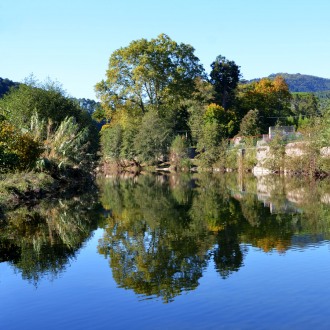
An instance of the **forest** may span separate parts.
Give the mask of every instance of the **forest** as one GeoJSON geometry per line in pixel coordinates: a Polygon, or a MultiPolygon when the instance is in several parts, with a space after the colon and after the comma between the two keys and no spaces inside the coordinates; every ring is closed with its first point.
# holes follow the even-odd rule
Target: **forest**
{"type": "Polygon", "coordinates": [[[256,138],[268,132],[269,126],[282,125],[294,125],[296,130],[305,131],[317,127],[317,131],[327,132],[327,127],[322,126],[327,121],[319,119],[328,117],[329,103],[324,102],[320,108],[318,97],[312,93],[291,93],[285,79],[280,75],[248,82],[243,80],[239,66],[234,62],[219,54],[210,65],[211,70],[208,75],[195,55],[193,46],[185,44],[179,44],[163,34],[149,41],[145,39],[133,41],[126,47],[116,50],[110,57],[105,79],[96,85],[96,91],[102,107],[94,114],[104,122],[101,132],[101,148],[104,159],[123,167],[133,164],[140,166],[156,165],[161,159],[167,159],[176,168],[188,168],[192,166],[187,150],[191,146],[197,154],[193,164],[201,168],[223,167],[230,141],[237,135],[246,138],[256,138]]]}
{"type": "Polygon", "coordinates": [[[133,41],[127,46],[114,51],[110,56],[105,79],[95,84],[95,92],[99,102],[83,99],[74,99],[67,95],[58,83],[51,81],[40,82],[30,77],[23,83],[15,83],[7,79],[0,79],[0,172],[4,175],[8,173],[36,173],[40,176],[48,175],[46,182],[68,182],[72,178],[88,178],[98,164],[112,166],[122,170],[126,167],[146,168],[166,163],[174,170],[189,170],[196,165],[199,169],[226,168],[231,157],[230,150],[233,137],[241,136],[245,145],[255,145],[255,141],[263,134],[267,133],[269,126],[282,125],[292,125],[305,136],[312,137],[322,147],[326,146],[330,132],[329,126],[330,114],[329,92],[324,91],[325,79],[319,93],[301,92],[290,92],[291,81],[310,76],[283,74],[250,81],[242,80],[241,67],[221,54],[209,65],[211,70],[208,74],[195,53],[195,49],[189,44],[177,43],[164,33],[151,40],[142,39],[133,41]]]}

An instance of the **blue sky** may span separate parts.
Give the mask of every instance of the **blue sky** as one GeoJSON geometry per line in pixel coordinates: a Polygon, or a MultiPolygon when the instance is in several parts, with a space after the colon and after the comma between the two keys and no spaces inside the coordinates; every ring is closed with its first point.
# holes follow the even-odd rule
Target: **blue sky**
{"type": "Polygon", "coordinates": [[[245,79],[267,76],[272,73],[282,72],[307,74],[330,78],[330,0],[324,0],[156,0],[6,0],[2,0],[0,6],[0,77],[18,81],[22,81],[32,73],[41,81],[49,77],[60,82],[71,96],[95,99],[94,85],[105,77],[109,56],[118,48],[127,46],[132,40],[157,37],[161,33],[166,33],[175,41],[191,44],[195,49],[195,53],[208,73],[212,61],[220,54],[239,65],[245,79]]]}

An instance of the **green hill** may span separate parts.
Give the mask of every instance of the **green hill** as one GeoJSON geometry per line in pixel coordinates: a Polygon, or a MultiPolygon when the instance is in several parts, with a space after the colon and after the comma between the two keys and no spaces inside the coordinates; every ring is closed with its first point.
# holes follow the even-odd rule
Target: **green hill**
{"type": "Polygon", "coordinates": [[[291,92],[315,92],[330,91],[330,79],[314,76],[297,73],[298,74],[278,73],[276,74],[271,74],[268,78],[273,78],[278,75],[280,75],[284,78],[288,85],[291,92]]]}

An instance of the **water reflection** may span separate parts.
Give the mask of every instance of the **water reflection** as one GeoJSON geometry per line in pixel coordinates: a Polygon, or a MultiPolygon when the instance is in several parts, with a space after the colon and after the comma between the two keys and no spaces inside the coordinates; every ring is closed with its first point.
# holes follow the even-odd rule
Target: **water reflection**
{"type": "Polygon", "coordinates": [[[43,278],[54,279],[65,270],[94,230],[101,226],[104,230],[103,236],[98,245],[98,252],[107,257],[114,279],[119,287],[132,290],[143,299],[158,298],[168,303],[183,292],[196,289],[208,265],[214,266],[219,275],[219,281],[230,277],[242,268],[251,246],[267,253],[285,253],[291,249],[304,249],[322,244],[330,239],[330,181],[319,181],[275,176],[259,177],[239,177],[235,175],[221,175],[197,174],[160,176],[146,175],[125,179],[117,177],[100,180],[100,202],[96,193],[67,197],[58,200],[44,201],[32,207],[26,206],[9,211],[0,219],[0,262],[7,262],[27,280],[36,285],[43,278]]]}
{"type": "Polygon", "coordinates": [[[77,251],[90,236],[92,231],[96,229],[99,217],[98,215],[100,206],[97,201],[94,191],[93,194],[87,194],[63,199],[47,201],[43,201],[39,204],[33,206],[24,206],[7,212],[1,220],[0,225],[0,262],[8,262],[13,266],[15,270],[21,273],[22,277],[36,285],[41,278],[46,277],[51,280],[55,278],[62,272],[63,272],[75,255],[77,251]]]}
{"type": "Polygon", "coordinates": [[[222,175],[216,176],[199,174],[194,176],[184,175],[155,176],[147,175],[122,179],[117,177],[100,180],[102,206],[108,211],[103,238],[99,241],[98,252],[108,257],[113,276],[119,287],[131,290],[145,298],[160,297],[164,302],[168,302],[184,291],[195,289],[207,265],[212,261],[221,278],[225,279],[244,266],[244,259],[250,245],[263,251],[283,253],[289,249],[315,244],[329,238],[330,208],[329,204],[330,186],[327,181],[319,182],[270,176],[258,178],[250,177],[238,177],[234,175],[222,175]]]}
{"type": "Polygon", "coordinates": [[[140,176],[136,181],[115,179],[107,181],[103,190],[102,204],[111,210],[103,239],[99,242],[99,252],[110,257],[110,264],[114,278],[120,287],[132,289],[138,294],[160,297],[165,301],[170,301],[183,290],[190,290],[196,288],[209,257],[207,252],[213,244],[207,241],[204,228],[191,224],[189,213],[193,197],[193,191],[189,188],[190,180],[183,179],[179,182],[169,177],[140,176]]]}

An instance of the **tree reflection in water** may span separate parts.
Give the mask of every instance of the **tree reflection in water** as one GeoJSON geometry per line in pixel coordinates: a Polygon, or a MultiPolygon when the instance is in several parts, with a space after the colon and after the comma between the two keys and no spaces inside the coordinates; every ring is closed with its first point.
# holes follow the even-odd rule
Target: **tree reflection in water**
{"type": "Polygon", "coordinates": [[[66,267],[75,256],[77,251],[97,227],[100,205],[98,204],[94,191],[94,195],[87,194],[76,197],[54,201],[43,201],[32,208],[27,206],[21,207],[7,212],[1,221],[0,240],[0,262],[8,261],[16,270],[21,273],[23,278],[33,283],[37,286],[39,280],[44,277],[51,279],[56,278],[66,267]]]}
{"type": "Polygon", "coordinates": [[[100,224],[102,210],[106,210],[107,218],[102,218],[103,236],[98,245],[98,252],[108,257],[113,276],[119,287],[133,290],[143,298],[158,297],[167,303],[185,291],[194,290],[208,265],[212,262],[221,279],[226,279],[242,267],[250,246],[257,247],[260,251],[284,253],[291,248],[301,248],[330,238],[330,184],[326,181],[319,182],[277,177],[257,178],[239,178],[234,175],[223,175],[197,174],[192,176],[186,175],[173,175],[161,176],[145,175],[133,178],[100,179],[102,209],[96,193],[49,202],[43,201],[32,209],[27,206],[12,210],[1,216],[0,227],[0,262],[8,262],[26,279],[37,285],[41,277],[56,278],[69,264],[83,244],[100,224]]]}
{"type": "Polygon", "coordinates": [[[122,180],[118,178],[107,181],[103,188],[102,200],[104,206],[111,208],[111,215],[108,220],[103,239],[99,243],[99,252],[110,257],[110,265],[112,269],[114,278],[120,287],[132,289],[138,294],[149,296],[161,297],[165,302],[171,301],[177,295],[184,291],[196,288],[203,271],[212,255],[219,271],[225,278],[230,272],[238,270],[242,263],[243,257],[237,237],[233,236],[236,218],[230,217],[230,205],[227,198],[218,189],[218,182],[200,179],[195,182],[190,177],[176,176],[163,177],[151,176],[142,176],[138,178],[122,180]],[[225,239],[227,231],[231,230],[230,238],[225,239]],[[197,183],[198,187],[192,189],[197,183]]]}
{"type": "Polygon", "coordinates": [[[298,183],[280,180],[275,176],[275,182],[260,182],[255,178],[246,178],[243,185],[240,178],[233,175],[214,176],[207,174],[199,174],[194,176],[184,175],[154,176],[150,175],[122,179],[118,177],[100,181],[102,206],[109,211],[103,238],[99,242],[98,251],[108,257],[113,276],[119,287],[130,289],[144,297],[159,297],[165,302],[171,301],[182,292],[196,288],[205,268],[211,260],[222,278],[226,279],[244,265],[244,257],[248,251],[248,246],[255,246],[266,252],[275,251],[283,253],[292,246],[293,239],[307,232],[319,235],[320,221],[322,222],[322,237],[327,237],[329,232],[330,215],[324,222],[325,209],[329,210],[329,206],[320,206],[320,195],[318,203],[314,200],[313,212],[309,203],[298,206],[288,200],[287,192],[298,183]],[[315,209],[320,218],[315,219],[315,209]],[[271,192],[259,191],[270,188],[271,192]]]}
{"type": "Polygon", "coordinates": [[[188,213],[191,206],[192,192],[189,186],[189,181],[176,182],[170,178],[162,178],[151,176],[141,176],[134,183],[131,179],[124,180],[116,179],[108,181],[105,186],[103,197],[104,204],[110,206],[112,215],[108,220],[103,239],[99,242],[99,252],[110,257],[110,265],[112,269],[114,278],[120,287],[133,289],[137,294],[160,297],[166,302],[170,301],[183,290],[190,290],[196,288],[208,258],[207,252],[212,244],[207,243],[205,229],[192,225],[188,213]],[[181,187],[180,191],[176,190],[177,186],[181,187]]]}

